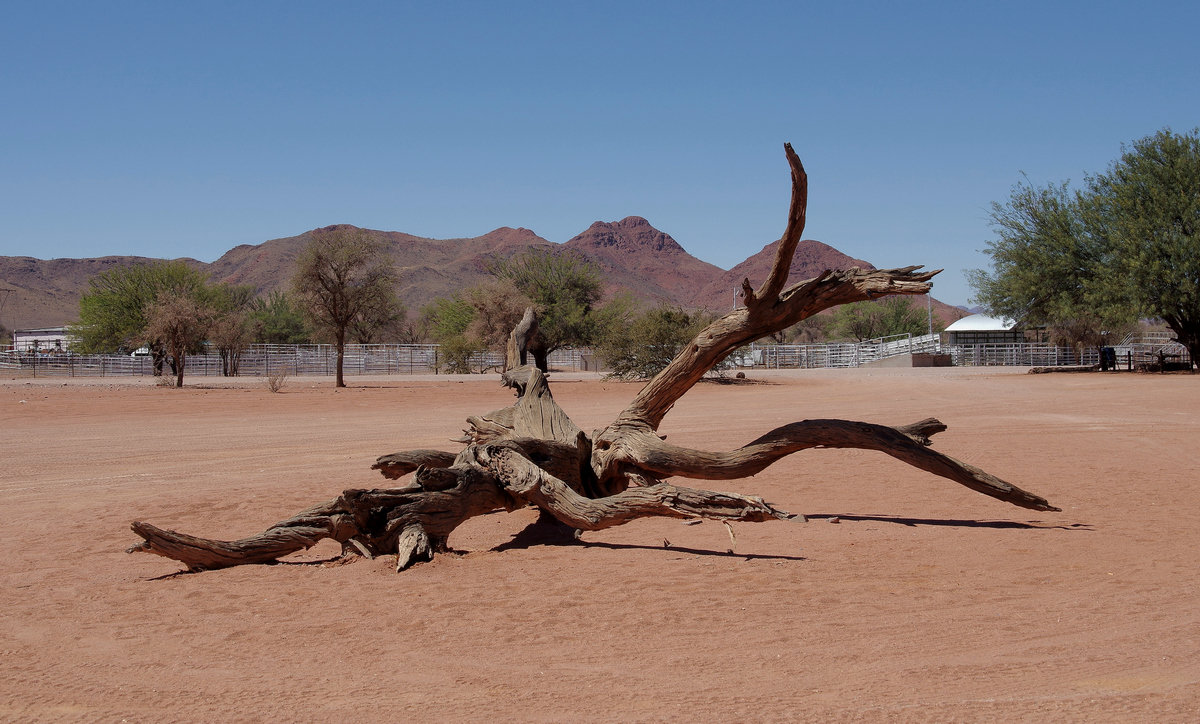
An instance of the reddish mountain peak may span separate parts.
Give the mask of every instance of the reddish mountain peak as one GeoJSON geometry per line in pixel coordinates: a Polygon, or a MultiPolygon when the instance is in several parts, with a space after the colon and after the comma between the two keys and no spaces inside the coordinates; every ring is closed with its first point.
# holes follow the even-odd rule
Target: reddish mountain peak
{"type": "MultiPolygon", "coordinates": [[[[760,251],[721,275],[717,279],[694,292],[691,301],[693,305],[715,310],[728,308],[731,289],[739,287],[743,279],[748,279],[756,289],[766,278],[773,264],[779,241],[775,241],[764,246],[760,251]]],[[[853,267],[872,269],[876,267],[867,262],[853,258],[824,243],[813,240],[803,240],[798,243],[789,271],[788,284],[814,277],[828,269],[845,269],[853,267]]]]}
{"type": "Polygon", "coordinates": [[[649,222],[645,218],[635,215],[631,215],[617,222],[613,222],[615,226],[632,229],[635,228],[646,227],[653,228],[649,222]]]}
{"type": "Polygon", "coordinates": [[[514,228],[505,226],[494,229],[478,238],[485,239],[497,239],[512,243],[543,244],[548,242],[533,231],[523,227],[514,228]]]}
{"type": "Polygon", "coordinates": [[[630,216],[615,222],[596,221],[584,232],[565,243],[567,247],[582,249],[603,250],[620,253],[637,253],[652,252],[658,254],[684,254],[688,253],[671,236],[653,227],[646,219],[636,216],[630,216]]]}
{"type": "MultiPolygon", "coordinates": [[[[790,268],[789,278],[810,278],[827,269],[844,269],[854,267],[869,269],[876,268],[868,262],[850,257],[831,246],[819,241],[808,239],[799,241],[790,268]]],[[[760,251],[731,269],[730,274],[749,274],[764,277],[771,268],[779,242],[775,241],[764,246],[760,251]]]]}

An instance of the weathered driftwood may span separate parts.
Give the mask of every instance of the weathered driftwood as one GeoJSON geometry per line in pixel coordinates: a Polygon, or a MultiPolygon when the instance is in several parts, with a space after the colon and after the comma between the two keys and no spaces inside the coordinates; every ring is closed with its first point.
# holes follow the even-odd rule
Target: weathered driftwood
{"type": "Polygon", "coordinates": [[[460,453],[415,449],[379,457],[373,467],[392,480],[412,475],[402,488],[346,491],[338,498],[300,513],[250,538],[229,542],[197,538],[136,521],[131,527],[143,540],[128,549],[170,557],[193,571],[272,561],[327,538],[340,542],[346,555],[395,555],[399,571],[446,549],[450,532],[472,516],[533,505],[542,510],[542,518],[576,530],[599,530],[649,516],[756,522],[794,517],[756,497],[688,488],[664,482],[673,477],[719,480],[750,476],[791,453],[817,447],[871,449],[1016,506],[1043,511],[1058,511],[1043,498],[930,448],[932,437],[946,426],[931,418],[901,428],[840,420],[805,420],[778,427],[739,449],[723,452],[693,450],[666,443],[656,431],[673,404],[731,351],[830,307],[886,295],[927,293],[936,271],[922,272],[918,268],[830,271],[784,289],[791,260],[804,227],[808,180],[799,159],[787,144],[793,191],[787,226],[768,277],[758,289],[743,281],[745,305],[710,324],[661,372],[649,381],[609,426],[588,436],[555,403],[541,365],[526,365],[526,354],[541,350],[535,315],[530,311],[511,335],[503,381],[518,392],[515,405],[467,420],[460,453]]]}

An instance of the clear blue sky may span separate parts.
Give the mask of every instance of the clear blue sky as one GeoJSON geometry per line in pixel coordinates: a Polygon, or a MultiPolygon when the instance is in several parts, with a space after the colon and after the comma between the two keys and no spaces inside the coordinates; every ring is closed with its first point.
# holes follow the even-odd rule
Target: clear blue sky
{"type": "Polygon", "coordinates": [[[55,258],[128,254],[213,260],[228,249],[339,222],[442,239],[475,236],[501,226],[523,226],[554,242],[564,242],[593,222],[640,214],[703,260],[727,269],[781,234],[790,188],[781,143],[791,141],[809,170],[811,190],[807,236],[880,266],[946,267],[933,294],[954,304],[970,297],[961,270],[987,265],[988,211],[1026,173],[1034,183],[1075,180],[1104,169],[1126,143],[1167,126],[1184,132],[1200,124],[1200,2],[1087,3],[629,2],[44,2],[4,2],[0,23],[0,254],[55,258]]]}

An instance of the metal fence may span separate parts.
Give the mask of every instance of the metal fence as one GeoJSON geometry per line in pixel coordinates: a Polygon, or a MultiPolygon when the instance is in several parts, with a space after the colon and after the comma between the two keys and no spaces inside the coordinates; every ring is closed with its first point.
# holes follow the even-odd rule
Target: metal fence
{"type": "Polygon", "coordinates": [[[939,351],[939,336],[935,334],[916,336],[902,334],[854,343],[829,343],[794,345],[765,345],[754,343],[732,355],[733,365],[743,367],[781,368],[843,368],[856,367],[893,356],[939,351]]]}
{"type": "MultiPolygon", "coordinates": [[[[949,354],[954,366],[1026,366],[1045,367],[1100,364],[1099,352],[1088,348],[1080,354],[1070,347],[1020,343],[942,346],[937,335],[899,335],[865,342],[796,345],[752,344],[732,354],[729,360],[735,367],[777,369],[852,368],[897,355],[930,352],[949,354]]],[[[149,356],[115,356],[0,352],[0,369],[21,376],[153,376],[153,362],[149,356]]],[[[242,352],[236,365],[239,376],[298,375],[333,375],[336,367],[336,348],[332,345],[253,345],[242,352]]],[[[437,345],[347,345],[344,360],[345,375],[375,375],[435,374],[445,369],[445,361],[437,345]]],[[[1148,341],[1128,341],[1112,348],[1116,367],[1131,369],[1170,362],[1185,364],[1191,362],[1186,348],[1174,342],[1155,339],[1148,341]]],[[[603,371],[590,348],[573,348],[554,351],[549,358],[551,368],[567,371],[603,371]]],[[[187,357],[185,377],[223,376],[225,368],[218,354],[200,354],[187,357]]],[[[504,358],[495,352],[473,355],[468,362],[472,373],[499,370],[504,358]]]]}
{"type": "Polygon", "coordinates": [[[944,349],[950,354],[953,366],[1023,366],[1048,367],[1099,364],[1099,354],[1094,348],[1086,350],[1079,356],[1073,348],[1036,344],[1009,343],[1003,344],[955,345],[944,349]]]}
{"type": "MultiPolygon", "coordinates": [[[[153,360],[147,355],[79,355],[67,353],[0,354],[0,370],[8,370],[24,376],[150,376],[155,374],[153,360]]],[[[254,345],[241,352],[237,360],[237,375],[242,376],[268,376],[279,374],[306,376],[335,374],[337,357],[334,345],[254,345]]],[[[444,360],[437,345],[347,345],[343,362],[344,375],[436,374],[444,369],[444,360]]],[[[549,365],[560,370],[583,371],[596,368],[590,349],[560,349],[549,355],[549,365]]],[[[214,353],[188,355],[185,362],[185,377],[223,376],[226,368],[221,357],[214,353]]],[[[504,358],[497,353],[486,352],[474,355],[467,361],[472,372],[484,372],[501,368],[504,358]]],[[[163,374],[172,374],[168,364],[163,374]]]]}
{"type": "MultiPolygon", "coordinates": [[[[1078,351],[1074,348],[1039,344],[1015,344],[961,345],[945,347],[943,351],[950,353],[954,366],[1022,366],[1047,367],[1083,365],[1088,366],[1101,364],[1100,351],[1093,347],[1078,351]]],[[[1187,348],[1176,342],[1149,341],[1145,342],[1133,342],[1109,347],[1112,356],[1110,361],[1116,369],[1135,369],[1160,366],[1167,362],[1187,366],[1191,361],[1187,348]]]]}

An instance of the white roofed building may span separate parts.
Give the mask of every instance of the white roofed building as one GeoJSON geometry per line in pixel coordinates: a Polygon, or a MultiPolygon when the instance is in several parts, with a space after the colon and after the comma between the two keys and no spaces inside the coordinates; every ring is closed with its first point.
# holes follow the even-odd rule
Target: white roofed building
{"type": "Polygon", "coordinates": [[[962,345],[997,344],[1018,343],[1026,341],[1024,332],[1018,328],[1015,322],[982,314],[973,314],[955,321],[945,329],[946,345],[962,345]]]}
{"type": "Polygon", "coordinates": [[[14,330],[12,339],[14,350],[20,352],[62,353],[67,351],[72,340],[65,327],[56,327],[52,328],[45,328],[14,330]]]}

